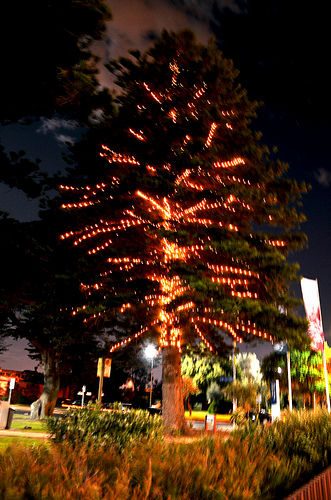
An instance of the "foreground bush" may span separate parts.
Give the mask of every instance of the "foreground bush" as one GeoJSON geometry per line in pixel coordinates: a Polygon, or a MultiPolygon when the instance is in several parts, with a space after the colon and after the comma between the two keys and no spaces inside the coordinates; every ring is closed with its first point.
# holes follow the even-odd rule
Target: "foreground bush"
{"type": "Polygon", "coordinates": [[[130,443],[143,439],[154,440],[163,440],[163,426],[161,417],[157,416],[152,416],[146,411],[140,410],[133,412],[111,411],[101,411],[98,406],[90,406],[80,409],[72,409],[60,418],[53,417],[47,420],[47,427],[53,440],[58,443],[65,441],[76,447],[81,445],[102,447],[111,445],[121,450],[130,443]]]}
{"type": "Polygon", "coordinates": [[[325,410],[315,412],[303,410],[296,412],[285,412],[283,420],[276,421],[268,430],[264,438],[264,442],[270,453],[283,458],[283,463],[288,462],[288,470],[285,471],[284,484],[281,481],[280,473],[274,480],[272,486],[275,492],[281,492],[283,487],[287,487],[293,490],[305,483],[312,477],[331,464],[331,415],[325,410]],[[277,481],[281,482],[280,483],[277,491],[277,481]]]}
{"type": "MultiPolygon", "coordinates": [[[[115,443],[96,446],[63,443],[26,448],[10,447],[0,455],[0,498],[20,500],[27,499],[63,500],[67,499],[102,500],[183,500],[279,500],[287,496],[295,486],[330,463],[330,433],[331,417],[326,411],[316,414],[303,412],[286,415],[286,422],[278,422],[270,427],[250,423],[245,427],[236,431],[226,440],[223,435],[212,436],[187,443],[132,440],[130,445],[119,449],[115,443]]],[[[121,414],[124,418],[130,414],[121,414]]]]}

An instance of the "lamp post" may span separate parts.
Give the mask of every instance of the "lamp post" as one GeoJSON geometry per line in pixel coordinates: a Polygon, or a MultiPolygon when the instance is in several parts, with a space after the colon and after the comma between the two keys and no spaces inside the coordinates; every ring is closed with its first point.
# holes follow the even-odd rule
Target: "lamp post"
{"type": "MultiPolygon", "coordinates": [[[[235,356],[236,340],[233,340],[233,389],[235,388],[236,380],[236,361],[235,356]]],[[[234,395],[234,390],[233,393],[233,412],[235,412],[237,408],[237,400],[234,395]]]]}
{"type": "Polygon", "coordinates": [[[145,354],[148,359],[151,359],[151,377],[150,396],[149,405],[151,408],[152,403],[152,399],[153,379],[153,361],[157,351],[155,347],[151,344],[147,346],[145,350],[145,354]]]}

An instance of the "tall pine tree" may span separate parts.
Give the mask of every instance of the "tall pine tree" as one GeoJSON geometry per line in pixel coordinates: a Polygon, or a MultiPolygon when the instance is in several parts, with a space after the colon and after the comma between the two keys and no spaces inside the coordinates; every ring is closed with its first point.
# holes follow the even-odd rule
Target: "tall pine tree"
{"type": "Polygon", "coordinates": [[[135,319],[136,331],[112,346],[111,352],[147,334],[157,335],[163,362],[163,417],[167,429],[185,429],[182,395],[180,354],[182,347],[200,338],[210,350],[220,352],[226,348],[225,337],[241,342],[254,338],[271,341],[285,339],[298,345],[305,343],[306,322],[296,317],[291,309],[299,303],[289,294],[289,284],[296,279],[297,266],[286,262],[287,255],[301,247],[307,241],[302,233],[293,232],[305,218],[296,211],[295,204],[306,188],[284,177],[289,166],[271,157],[266,147],[260,144],[260,136],[250,130],[249,125],[258,104],[250,102],[245,92],[235,81],[237,74],[231,61],[225,59],[212,42],[207,47],[198,44],[192,32],[164,33],[145,55],[135,51],[130,58],[108,65],[116,76],[121,91],[117,96],[118,111],[110,126],[106,143],[99,147],[106,168],[92,170],[88,186],[62,186],[69,199],[62,205],[77,215],[75,226],[61,237],[72,239],[74,245],[84,246],[95,261],[96,278],[87,273],[84,285],[90,303],[99,304],[93,319],[106,317],[135,319]],[[287,315],[281,313],[281,308],[287,310],[287,315]]]}

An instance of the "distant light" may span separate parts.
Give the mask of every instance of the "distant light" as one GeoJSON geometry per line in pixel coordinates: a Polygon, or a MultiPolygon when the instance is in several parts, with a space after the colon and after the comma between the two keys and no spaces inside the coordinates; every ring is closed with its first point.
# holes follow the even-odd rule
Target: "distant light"
{"type": "Polygon", "coordinates": [[[145,356],[150,359],[154,358],[157,352],[157,350],[154,346],[154,345],[151,344],[146,347],[144,353],[145,351],[145,356]]]}

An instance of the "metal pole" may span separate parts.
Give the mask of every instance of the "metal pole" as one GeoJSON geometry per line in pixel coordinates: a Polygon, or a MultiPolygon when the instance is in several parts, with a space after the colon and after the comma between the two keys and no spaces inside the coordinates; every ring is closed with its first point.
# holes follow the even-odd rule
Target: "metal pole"
{"type": "MultiPolygon", "coordinates": [[[[235,358],[235,354],[236,340],[233,340],[233,388],[236,382],[236,371],[235,358]]],[[[233,413],[237,408],[237,401],[235,397],[233,392],[233,413]]]]}
{"type": "MultiPolygon", "coordinates": [[[[324,372],[326,391],[326,395],[328,412],[330,413],[330,399],[329,394],[328,375],[326,362],[325,351],[325,344],[324,342],[323,355],[324,372]]],[[[323,333],[324,329],[323,331],[322,315],[321,310],[321,305],[320,308],[320,313],[321,327],[323,333]]],[[[318,282],[316,278],[317,288],[317,292],[318,290],[318,282]]]]}
{"type": "Polygon", "coordinates": [[[328,377],[326,361],[325,351],[325,347],[324,345],[323,354],[324,373],[325,379],[326,391],[326,395],[328,412],[330,413],[330,401],[329,392],[328,377]]]}
{"type": "Polygon", "coordinates": [[[104,376],[104,372],[105,360],[103,356],[101,359],[101,369],[99,381],[98,398],[98,402],[101,406],[102,400],[103,382],[104,376]]]}
{"type": "Polygon", "coordinates": [[[153,381],[153,356],[151,359],[151,379],[150,396],[150,400],[149,405],[151,408],[152,404],[152,397],[153,381]]]}
{"type": "Polygon", "coordinates": [[[288,390],[289,406],[289,410],[292,411],[292,394],[291,381],[290,362],[290,351],[288,346],[287,355],[287,362],[288,380],[288,390]]]}

